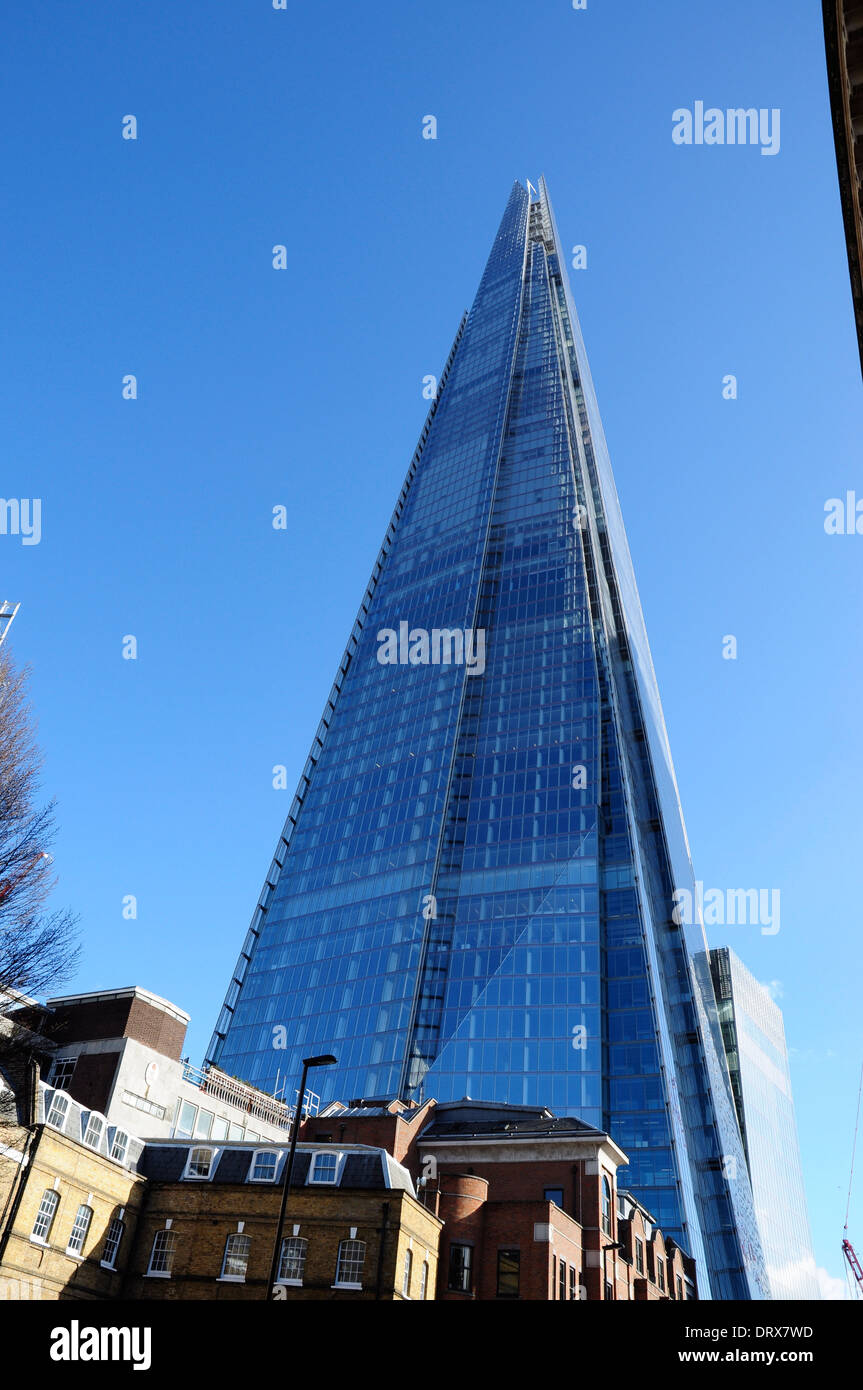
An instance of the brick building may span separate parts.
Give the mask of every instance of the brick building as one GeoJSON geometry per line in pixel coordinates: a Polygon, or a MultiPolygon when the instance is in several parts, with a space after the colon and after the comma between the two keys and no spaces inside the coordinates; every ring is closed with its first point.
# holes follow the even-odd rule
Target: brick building
{"type": "MultiPolygon", "coordinates": [[[[270,1267],[279,1213],[286,1149],[270,1144],[255,1147],[230,1143],[219,1146],[158,1141],[148,1143],[141,1166],[148,1179],[147,1198],[124,1288],[124,1297],[134,1299],[267,1300],[270,1267]]],[[[410,1174],[383,1147],[323,1144],[298,1147],[279,1266],[277,1295],[286,1300],[414,1300],[434,1297],[441,1221],[416,1198],[410,1174]]]]}
{"type": "Polygon", "coordinates": [[[530,1300],[672,1300],[698,1297],[694,1263],[672,1240],[666,1241],[649,1212],[629,1193],[617,1189],[617,1171],[628,1159],[609,1136],[572,1117],[555,1117],[549,1110],[467,1101],[436,1105],[432,1099],[419,1108],[398,1101],[377,1100],[332,1106],[302,1124],[303,1137],[336,1144],[367,1141],[384,1145],[413,1174],[421,1200],[443,1221],[436,1297],[449,1301],[508,1298],[530,1300]]]}
{"type": "Polygon", "coordinates": [[[37,1081],[32,1095],[24,1085],[15,1090],[6,1082],[0,1108],[0,1296],[9,1299],[110,1299],[119,1295],[125,1261],[131,1249],[146,1184],[136,1169],[144,1145],[136,1137],[116,1126],[109,1126],[97,1112],[87,1110],[64,1092],[37,1081]]]}
{"type": "MultiPolygon", "coordinates": [[[[266,1298],[288,1146],[289,1106],[217,1071],[196,1074],[180,1056],[188,1015],[148,992],[135,988],[50,1000],[48,1009],[15,1009],[15,1047],[0,1057],[0,1292],[4,1297],[211,1300],[266,1298]],[[35,1030],[48,1019],[52,1040],[35,1030]]],[[[628,1159],[611,1137],[573,1117],[557,1117],[546,1109],[473,1102],[415,1104],[380,1098],[328,1106],[302,1120],[276,1297],[285,1300],[675,1300],[697,1298],[694,1264],[632,1195],[617,1187],[617,1172],[628,1159]]],[[[11,1025],[0,1015],[0,1044],[11,1025]]]]}
{"type": "Polygon", "coordinates": [[[828,81],[838,177],[851,286],[861,363],[863,368],[863,0],[822,0],[822,5],[828,81]]]}
{"type": "Polygon", "coordinates": [[[212,1139],[282,1139],[290,1126],[292,1106],[212,1068],[205,1072],[192,1066],[182,1055],[189,1017],[182,1009],[139,986],[50,998],[43,1007],[19,1008],[14,1016],[50,1040],[52,1063],[46,1079],[68,1092],[83,1105],[100,1112],[107,1122],[119,1124],[146,1136],[212,1139]]]}

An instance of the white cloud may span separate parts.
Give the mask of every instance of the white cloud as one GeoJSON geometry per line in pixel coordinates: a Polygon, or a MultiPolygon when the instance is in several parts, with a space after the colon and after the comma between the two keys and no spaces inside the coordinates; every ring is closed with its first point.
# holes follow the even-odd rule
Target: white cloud
{"type": "Polygon", "coordinates": [[[821,1300],[849,1300],[849,1291],[845,1280],[832,1275],[822,1267],[816,1267],[816,1275],[820,1290],[821,1300]]]}

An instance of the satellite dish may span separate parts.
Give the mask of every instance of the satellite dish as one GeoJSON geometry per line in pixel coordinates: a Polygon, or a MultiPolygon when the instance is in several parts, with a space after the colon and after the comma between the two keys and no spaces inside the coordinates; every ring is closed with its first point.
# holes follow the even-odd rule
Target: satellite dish
{"type": "Polygon", "coordinates": [[[145,1075],[145,1082],[148,1087],[153,1085],[157,1079],[159,1074],[159,1069],[158,1065],[155,1061],[151,1061],[146,1068],[145,1075]]]}

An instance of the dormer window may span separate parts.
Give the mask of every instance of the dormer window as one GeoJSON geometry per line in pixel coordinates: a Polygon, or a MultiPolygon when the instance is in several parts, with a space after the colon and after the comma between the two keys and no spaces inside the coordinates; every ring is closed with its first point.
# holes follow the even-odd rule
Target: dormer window
{"type": "Polygon", "coordinates": [[[216,1150],[206,1147],[195,1147],[190,1150],[186,1170],[184,1177],[188,1179],[199,1180],[206,1180],[210,1178],[214,1163],[216,1150]]]}
{"type": "Polygon", "coordinates": [[[254,1154],[249,1178],[250,1182],[274,1182],[276,1174],[277,1164],[279,1155],[275,1152],[259,1151],[254,1154]]]}
{"type": "Polygon", "coordinates": [[[339,1154],[331,1151],[317,1153],[313,1155],[309,1182],[317,1184],[327,1184],[334,1185],[337,1180],[339,1161],[339,1154]]]}
{"type": "Polygon", "coordinates": [[[47,1119],[47,1124],[60,1130],[64,1130],[69,1107],[69,1097],[63,1093],[58,1091],[53,1096],[47,1119]]]}
{"type": "Polygon", "coordinates": [[[101,1147],[105,1126],[105,1118],[94,1112],[90,1112],[83,1140],[85,1146],[98,1151],[101,1147]]]}
{"type": "Polygon", "coordinates": [[[114,1132],[113,1141],[110,1156],[113,1160],[121,1163],[125,1163],[128,1149],[129,1137],[126,1132],[118,1128],[114,1132]]]}

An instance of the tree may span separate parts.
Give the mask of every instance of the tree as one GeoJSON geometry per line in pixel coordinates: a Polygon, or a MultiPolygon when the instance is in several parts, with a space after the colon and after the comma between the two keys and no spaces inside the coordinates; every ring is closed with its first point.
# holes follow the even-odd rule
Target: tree
{"type": "Polygon", "coordinates": [[[36,743],[35,722],[28,694],[29,671],[16,668],[5,645],[0,651],[0,1013],[9,995],[32,994],[54,987],[71,974],[79,954],[77,920],[67,909],[49,910],[45,905],[56,883],[48,850],[56,835],[53,802],[39,805],[39,775],[43,759],[36,743]]]}

